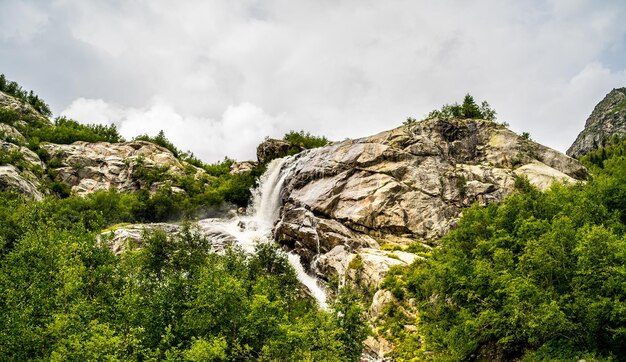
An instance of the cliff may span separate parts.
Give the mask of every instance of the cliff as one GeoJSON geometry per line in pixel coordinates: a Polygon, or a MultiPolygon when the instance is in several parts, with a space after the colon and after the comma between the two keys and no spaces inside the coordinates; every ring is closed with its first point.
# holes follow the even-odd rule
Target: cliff
{"type": "Polygon", "coordinates": [[[567,155],[574,157],[579,157],[584,155],[589,152],[605,146],[609,143],[613,135],[621,135],[626,134],[626,88],[617,88],[608,93],[602,101],[598,103],[589,117],[586,121],[585,126],[574,142],[567,151],[567,155]]]}

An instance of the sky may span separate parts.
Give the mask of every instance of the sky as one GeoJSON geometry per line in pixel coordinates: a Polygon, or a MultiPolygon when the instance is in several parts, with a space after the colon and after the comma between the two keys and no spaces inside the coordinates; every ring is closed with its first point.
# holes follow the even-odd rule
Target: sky
{"type": "Polygon", "coordinates": [[[279,138],[290,130],[302,130],[334,140],[362,137],[399,126],[408,117],[422,119],[431,110],[447,103],[460,102],[467,92],[479,101],[486,100],[498,113],[498,119],[519,133],[528,131],[534,140],[564,152],[582,129],[594,106],[613,88],[626,86],[626,2],[622,0],[528,0],[427,1],[319,0],[212,1],[202,0],[55,0],[0,0],[0,73],[34,91],[49,103],[54,114],[68,116],[83,123],[114,124],[127,140],[140,134],[156,135],[161,129],[179,149],[190,150],[204,162],[217,162],[228,156],[238,160],[254,159],[256,146],[267,136],[279,138]]]}

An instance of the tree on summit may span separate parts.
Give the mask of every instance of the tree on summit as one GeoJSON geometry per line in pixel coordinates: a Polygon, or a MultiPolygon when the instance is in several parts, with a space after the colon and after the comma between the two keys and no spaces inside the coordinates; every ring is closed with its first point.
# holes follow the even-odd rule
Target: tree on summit
{"type": "Polygon", "coordinates": [[[494,121],[496,120],[496,111],[492,109],[488,103],[484,100],[479,106],[468,92],[465,96],[462,104],[455,103],[450,105],[448,104],[444,105],[441,109],[431,111],[426,118],[430,119],[435,118],[450,120],[448,119],[482,119],[494,121]]]}

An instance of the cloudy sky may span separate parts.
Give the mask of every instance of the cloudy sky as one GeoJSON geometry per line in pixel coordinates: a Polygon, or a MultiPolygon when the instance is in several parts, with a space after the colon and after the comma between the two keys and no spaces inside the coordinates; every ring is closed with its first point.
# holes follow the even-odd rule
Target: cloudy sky
{"type": "Polygon", "coordinates": [[[0,0],[0,72],[44,97],[56,115],[66,115],[86,123],[114,123],[127,139],[142,133],[154,135],[162,129],[179,148],[191,150],[204,161],[215,162],[227,156],[242,160],[254,158],[255,146],[266,136],[279,137],[291,129],[309,131],[335,140],[365,136],[400,125],[409,116],[420,119],[432,109],[459,100],[469,91],[477,100],[486,100],[497,110],[499,120],[508,122],[516,132],[529,131],[533,139],[562,151],[571,144],[595,104],[612,88],[626,86],[626,8],[624,0],[476,1],[341,1],[319,0],[211,1],[121,0],[99,1],[73,0],[44,1],[30,0],[0,0]]]}

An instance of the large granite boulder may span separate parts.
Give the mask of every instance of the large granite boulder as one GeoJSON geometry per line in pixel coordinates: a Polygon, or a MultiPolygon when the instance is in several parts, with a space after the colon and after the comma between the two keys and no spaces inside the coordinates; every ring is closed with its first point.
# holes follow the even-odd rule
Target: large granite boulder
{"type": "Polygon", "coordinates": [[[483,204],[500,201],[513,192],[516,177],[523,176],[540,189],[545,189],[553,182],[574,183],[587,177],[587,170],[577,161],[554,150],[521,137],[497,123],[481,120],[465,120],[447,121],[432,119],[390,130],[370,137],[342,142],[300,153],[283,165],[290,170],[282,194],[283,206],[274,236],[281,243],[300,249],[302,254],[326,253],[338,245],[347,245],[352,248],[371,247],[374,238],[384,239],[391,235],[435,241],[454,227],[464,207],[477,203],[483,204]]]}

